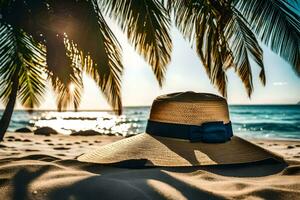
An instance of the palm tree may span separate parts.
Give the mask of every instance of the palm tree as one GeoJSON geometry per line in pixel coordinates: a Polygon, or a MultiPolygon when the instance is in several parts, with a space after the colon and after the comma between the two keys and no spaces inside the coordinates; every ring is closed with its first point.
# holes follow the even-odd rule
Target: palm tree
{"type": "Polygon", "coordinates": [[[263,52],[256,38],[258,38],[275,52],[292,65],[294,70],[299,77],[300,75],[300,18],[299,1],[295,0],[167,0],[163,2],[173,14],[176,25],[181,32],[192,44],[195,48],[202,62],[211,81],[219,90],[222,95],[226,96],[227,81],[226,74],[226,69],[233,68],[243,82],[247,92],[250,98],[253,91],[252,76],[250,61],[251,58],[260,68],[259,78],[264,86],[266,83],[266,78],[263,61],[263,52]]]}
{"type": "Polygon", "coordinates": [[[102,12],[122,12],[123,19],[118,18],[118,22],[127,34],[130,42],[152,67],[158,81],[162,85],[167,64],[169,63],[172,45],[169,34],[170,22],[168,12],[158,0],[135,1],[114,1],[78,0],[66,0],[62,1],[56,0],[0,0],[0,96],[6,107],[0,122],[0,140],[2,140],[9,124],[17,96],[24,107],[32,108],[39,105],[45,92],[45,85],[48,77],[51,81],[57,96],[58,110],[64,109],[72,102],[77,109],[80,102],[82,87],[82,73],[86,72],[95,80],[109,103],[117,113],[121,113],[122,108],[121,99],[121,77],[123,69],[121,58],[121,47],[105,21],[102,12]],[[70,91],[70,84],[76,87],[70,91]]]}
{"type": "MultiPolygon", "coordinates": [[[[6,108],[0,122],[0,133],[4,133],[8,126],[14,107],[17,96],[18,96],[24,106],[30,108],[40,103],[40,99],[45,90],[45,84],[46,80],[42,73],[45,72],[44,62],[42,60],[45,53],[39,49],[39,45],[32,40],[24,31],[12,29],[10,26],[1,26],[0,29],[1,47],[0,72],[1,82],[0,80],[1,90],[0,96],[3,102],[6,103],[6,108]]],[[[0,137],[1,140],[5,134],[1,134],[0,137]]]]}
{"type": "Polygon", "coordinates": [[[170,23],[169,13],[173,13],[176,25],[185,37],[194,45],[211,81],[219,90],[223,97],[227,95],[227,85],[226,70],[233,67],[243,82],[250,98],[253,91],[252,74],[250,58],[254,60],[261,69],[260,76],[262,83],[266,84],[266,78],[263,61],[263,52],[258,42],[257,37],[292,65],[299,76],[300,70],[300,30],[299,15],[296,11],[296,2],[285,0],[168,0],[160,1],[156,0],[91,0],[66,0],[62,1],[54,0],[2,0],[0,6],[0,21],[1,25],[0,44],[1,93],[2,100],[8,104],[2,118],[9,120],[11,114],[18,90],[21,81],[17,78],[22,76],[21,66],[29,65],[28,70],[34,71],[41,78],[39,83],[32,75],[32,82],[37,83],[40,92],[27,95],[23,102],[31,102],[30,107],[34,106],[42,95],[43,88],[40,82],[44,81],[42,74],[36,72],[45,70],[51,79],[55,90],[58,94],[58,108],[62,109],[72,101],[76,109],[79,103],[82,85],[81,72],[86,72],[96,81],[114,110],[121,112],[121,101],[120,97],[121,77],[123,67],[121,61],[121,47],[104,20],[102,13],[114,18],[121,28],[127,35],[130,42],[152,67],[160,86],[163,84],[166,67],[170,60],[172,45],[169,33],[170,23]],[[13,39],[14,49],[7,52],[11,40],[9,32],[14,33],[13,39]],[[21,34],[26,45],[14,43],[21,34]],[[68,85],[73,82],[76,87],[75,92],[70,91],[68,85]],[[19,47],[28,47],[30,51],[24,51],[19,47]],[[12,60],[12,51],[16,55],[16,59],[12,60]],[[17,65],[15,72],[9,67],[17,65]],[[35,101],[30,99],[36,97],[35,101]]]}

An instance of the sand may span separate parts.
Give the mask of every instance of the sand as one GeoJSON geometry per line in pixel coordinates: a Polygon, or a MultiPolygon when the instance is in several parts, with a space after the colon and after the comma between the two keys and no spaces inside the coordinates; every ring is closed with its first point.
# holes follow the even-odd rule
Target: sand
{"type": "Polygon", "coordinates": [[[38,136],[31,133],[8,133],[5,138],[0,144],[0,199],[110,199],[211,199],[300,199],[300,142],[284,140],[252,140],[256,144],[282,155],[288,163],[278,163],[268,160],[250,164],[246,164],[223,166],[178,168],[163,168],[129,169],[77,162],[75,158],[83,153],[100,146],[123,138],[114,136],[65,136],[61,135],[45,136],[38,136]]]}

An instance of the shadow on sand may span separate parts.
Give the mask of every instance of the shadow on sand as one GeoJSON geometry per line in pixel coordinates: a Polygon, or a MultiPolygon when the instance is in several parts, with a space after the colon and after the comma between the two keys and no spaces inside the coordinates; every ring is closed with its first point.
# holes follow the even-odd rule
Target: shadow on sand
{"type": "MultiPolygon", "coordinates": [[[[27,158],[30,164],[30,159],[35,160],[35,164],[26,165],[12,169],[14,176],[8,179],[4,185],[11,185],[12,189],[12,199],[16,200],[32,198],[32,191],[29,191],[30,184],[35,183],[36,186],[39,181],[48,181],[53,184],[44,184],[43,188],[37,188],[45,194],[46,199],[138,199],[161,199],[172,198],[172,194],[176,197],[182,196],[188,199],[220,199],[225,198],[217,192],[213,192],[204,187],[196,187],[189,181],[192,179],[197,182],[206,181],[214,183],[218,181],[226,180],[226,181],[238,178],[261,177],[269,176],[273,174],[278,174],[289,165],[271,159],[247,164],[237,164],[213,166],[189,167],[180,167],[172,168],[168,167],[158,168],[158,167],[134,169],[122,168],[120,166],[124,167],[124,163],[118,163],[118,167],[84,163],[79,162],[75,160],[61,160],[50,157],[40,155],[27,158]],[[50,172],[61,173],[66,181],[61,182],[59,186],[53,183],[60,177],[45,178],[44,174],[50,172]],[[80,179],[72,179],[76,174],[77,169],[79,174],[83,174],[80,179]],[[71,175],[65,173],[75,170],[75,174],[71,175]]],[[[0,174],[6,169],[0,167],[0,174]]],[[[298,167],[295,172],[300,173],[300,169],[298,167]]],[[[11,162],[15,162],[12,158],[11,162]]],[[[1,183],[0,187],[4,187],[1,183]]]]}

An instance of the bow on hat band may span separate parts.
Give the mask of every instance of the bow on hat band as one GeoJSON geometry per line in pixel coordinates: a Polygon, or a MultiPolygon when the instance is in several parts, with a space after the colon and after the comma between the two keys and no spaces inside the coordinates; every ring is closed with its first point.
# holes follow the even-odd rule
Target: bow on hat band
{"type": "Polygon", "coordinates": [[[191,142],[219,143],[228,142],[233,135],[232,129],[231,122],[225,124],[222,122],[216,121],[218,122],[210,122],[204,123],[199,126],[195,125],[177,124],[167,123],[148,120],[146,131],[148,134],[157,136],[189,140],[191,142]]]}

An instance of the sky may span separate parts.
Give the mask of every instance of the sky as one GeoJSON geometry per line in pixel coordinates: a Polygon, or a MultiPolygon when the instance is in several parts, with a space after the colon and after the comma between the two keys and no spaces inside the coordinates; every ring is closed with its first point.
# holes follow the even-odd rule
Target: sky
{"type": "MultiPolygon", "coordinates": [[[[108,20],[108,23],[122,46],[123,50],[123,57],[124,73],[122,79],[122,101],[124,106],[139,106],[150,105],[157,95],[175,92],[185,91],[206,92],[218,94],[218,92],[210,82],[206,74],[199,58],[189,42],[185,40],[177,29],[174,26],[171,31],[171,35],[173,44],[172,59],[167,69],[166,79],[162,88],[160,88],[151,69],[151,66],[147,64],[141,56],[136,53],[134,49],[128,42],[127,38],[113,21],[108,20]]],[[[228,104],[294,104],[300,101],[300,78],[295,74],[290,65],[264,45],[262,44],[264,55],[264,62],[267,82],[265,88],[258,79],[259,67],[254,64],[252,64],[254,89],[251,99],[249,99],[241,81],[232,69],[228,71],[228,104]]],[[[84,77],[84,90],[80,109],[87,110],[109,109],[110,108],[97,86],[86,74],[84,77]]],[[[44,100],[39,109],[56,109],[55,100],[55,96],[50,86],[44,100]]],[[[18,102],[15,109],[23,109],[18,102]]],[[[4,108],[4,104],[0,104],[0,109],[4,108]]]]}

